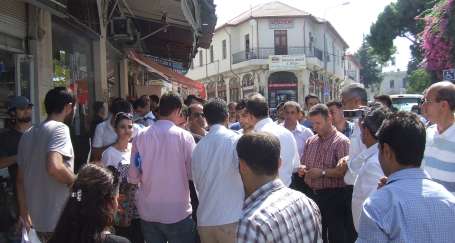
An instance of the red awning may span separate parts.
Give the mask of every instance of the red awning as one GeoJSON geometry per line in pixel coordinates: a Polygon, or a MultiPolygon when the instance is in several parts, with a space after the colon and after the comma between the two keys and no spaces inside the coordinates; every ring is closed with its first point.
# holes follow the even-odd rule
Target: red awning
{"type": "Polygon", "coordinates": [[[156,73],[164,78],[169,80],[183,85],[189,88],[197,89],[202,99],[206,97],[204,85],[199,81],[195,81],[166,67],[159,64],[149,58],[148,58],[143,55],[132,50],[128,51],[128,57],[133,60],[137,62],[145,67],[150,71],[156,73]]]}

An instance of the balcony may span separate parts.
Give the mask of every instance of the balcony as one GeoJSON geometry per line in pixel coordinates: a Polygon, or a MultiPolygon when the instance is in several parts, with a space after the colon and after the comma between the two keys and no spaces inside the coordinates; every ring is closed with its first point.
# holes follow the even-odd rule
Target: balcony
{"type": "Polygon", "coordinates": [[[251,49],[248,51],[243,51],[232,54],[233,65],[235,64],[250,60],[261,59],[268,59],[272,55],[306,55],[306,57],[314,57],[318,59],[322,62],[323,60],[323,51],[317,48],[301,47],[288,47],[287,50],[282,48],[276,48],[270,47],[272,48],[261,48],[251,49]]]}

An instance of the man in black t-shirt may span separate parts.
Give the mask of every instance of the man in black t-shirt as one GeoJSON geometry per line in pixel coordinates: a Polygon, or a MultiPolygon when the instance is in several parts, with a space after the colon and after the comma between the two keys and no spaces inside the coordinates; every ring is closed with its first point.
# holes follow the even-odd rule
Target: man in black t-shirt
{"type": "Polygon", "coordinates": [[[5,173],[0,173],[0,175],[5,183],[0,183],[0,190],[2,193],[0,203],[0,237],[10,237],[15,234],[10,231],[17,230],[13,227],[17,221],[17,217],[16,182],[17,167],[16,158],[19,142],[23,133],[31,127],[32,113],[32,105],[26,97],[20,96],[15,96],[10,99],[8,103],[8,113],[11,119],[10,127],[3,129],[0,133],[0,170],[5,170],[6,167],[9,175],[5,177],[5,173]]]}

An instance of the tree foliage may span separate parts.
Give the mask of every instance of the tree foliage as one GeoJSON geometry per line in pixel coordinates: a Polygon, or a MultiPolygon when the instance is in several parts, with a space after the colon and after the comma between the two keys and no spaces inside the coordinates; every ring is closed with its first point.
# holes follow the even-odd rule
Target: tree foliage
{"type": "MultiPolygon", "coordinates": [[[[436,1],[428,0],[399,0],[396,2],[389,4],[379,16],[376,22],[370,27],[370,34],[367,38],[375,55],[377,55],[382,63],[389,61],[396,52],[393,42],[397,36],[406,38],[412,42],[411,50],[414,58],[413,62],[421,62],[422,58],[420,49],[421,42],[417,36],[423,31],[425,23],[417,17],[423,15],[431,9],[434,5],[436,1]]],[[[415,67],[415,65],[411,65],[411,67],[415,67]]]]}
{"type": "Polygon", "coordinates": [[[363,43],[359,50],[355,54],[355,56],[360,63],[361,67],[360,74],[361,82],[367,87],[377,84],[381,83],[382,79],[382,68],[380,64],[379,58],[374,54],[373,50],[366,40],[364,39],[363,43]]]}
{"type": "Polygon", "coordinates": [[[407,91],[410,93],[422,93],[425,89],[431,85],[432,81],[431,75],[424,69],[420,68],[415,70],[409,75],[408,80],[408,84],[407,91]]]}

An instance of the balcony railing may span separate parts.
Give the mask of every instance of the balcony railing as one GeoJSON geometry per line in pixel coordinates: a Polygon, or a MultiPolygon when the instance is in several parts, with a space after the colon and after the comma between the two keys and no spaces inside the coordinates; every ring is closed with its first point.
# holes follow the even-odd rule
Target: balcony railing
{"type": "Polygon", "coordinates": [[[275,48],[259,48],[251,49],[248,51],[243,51],[232,54],[233,65],[235,64],[249,60],[260,59],[268,59],[272,55],[305,55],[308,57],[315,57],[322,61],[323,61],[323,51],[317,48],[301,47],[288,47],[287,49],[279,48],[275,48]]]}

